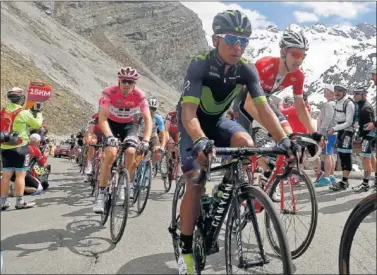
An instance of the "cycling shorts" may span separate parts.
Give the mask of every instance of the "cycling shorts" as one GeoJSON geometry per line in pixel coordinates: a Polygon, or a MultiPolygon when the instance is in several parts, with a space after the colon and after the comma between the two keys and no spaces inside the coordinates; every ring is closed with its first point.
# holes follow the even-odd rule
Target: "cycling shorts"
{"type": "MultiPolygon", "coordinates": [[[[233,108],[235,119],[241,126],[250,132],[252,128],[252,124],[254,120],[254,118],[250,116],[250,114],[244,109],[244,105],[245,101],[241,101],[233,108]]],[[[267,100],[271,108],[276,115],[281,125],[283,126],[288,124],[288,122],[285,116],[284,116],[276,105],[276,104],[272,102],[272,101],[268,96],[267,100]]]]}
{"type": "Polygon", "coordinates": [[[27,171],[29,167],[28,168],[30,161],[31,158],[29,152],[29,145],[25,145],[23,146],[10,149],[2,149],[1,152],[3,171],[27,171]]]}
{"type": "MultiPolygon", "coordinates": [[[[229,147],[230,145],[231,138],[235,133],[242,132],[247,132],[241,125],[234,121],[228,119],[222,116],[216,123],[207,123],[201,126],[204,133],[210,140],[214,140],[215,146],[220,147],[229,147]]],[[[179,123],[179,130],[180,134],[179,147],[182,165],[183,172],[186,172],[194,170],[200,170],[199,166],[192,155],[193,142],[191,138],[181,123],[179,123]]]]}
{"type": "Polygon", "coordinates": [[[136,128],[133,122],[127,123],[118,123],[108,119],[108,124],[109,122],[110,129],[114,137],[117,137],[122,143],[126,137],[131,137],[129,136],[137,137],[136,130],[136,128]]]}
{"type": "Polygon", "coordinates": [[[373,153],[374,155],[376,151],[376,137],[366,136],[362,138],[361,147],[361,153],[360,155],[365,158],[371,158],[373,153]]]}
{"type": "Polygon", "coordinates": [[[352,153],[353,143],[352,144],[354,132],[353,134],[353,132],[341,130],[341,131],[338,132],[337,139],[337,151],[341,153],[352,153]]]}
{"type": "Polygon", "coordinates": [[[327,138],[327,144],[325,144],[325,146],[322,150],[322,154],[327,155],[332,155],[334,153],[334,149],[337,137],[337,135],[329,135],[327,138]]]}

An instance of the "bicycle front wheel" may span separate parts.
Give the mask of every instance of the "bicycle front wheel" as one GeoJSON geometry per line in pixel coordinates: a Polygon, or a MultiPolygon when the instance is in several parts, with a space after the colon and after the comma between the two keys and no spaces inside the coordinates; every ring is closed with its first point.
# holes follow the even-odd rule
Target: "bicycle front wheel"
{"type": "MultiPolygon", "coordinates": [[[[276,198],[276,190],[280,195],[280,199],[283,202],[276,202],[275,208],[277,204],[279,207],[280,216],[283,222],[290,246],[293,250],[291,251],[293,260],[300,257],[309,247],[313,239],[316,230],[318,218],[318,206],[315,191],[311,181],[304,171],[301,171],[301,177],[297,169],[292,169],[291,173],[285,179],[281,180],[276,179],[272,185],[269,192],[269,197],[276,198]],[[281,184],[283,184],[283,189],[281,193],[281,184]]],[[[279,248],[271,233],[271,225],[267,215],[265,221],[266,222],[267,234],[270,243],[276,254],[280,255],[279,248]]]]}
{"type": "Polygon", "coordinates": [[[263,190],[255,186],[248,186],[242,194],[240,201],[247,201],[247,206],[242,217],[239,209],[235,209],[234,205],[240,207],[238,202],[234,204],[229,213],[225,231],[225,253],[227,274],[236,274],[239,269],[244,275],[249,268],[251,273],[259,272],[254,269],[257,267],[270,269],[272,273],[293,274],[293,270],[292,259],[286,234],[278,213],[271,200],[263,190]],[[278,240],[280,251],[280,257],[281,263],[271,263],[270,259],[266,256],[261,238],[261,231],[259,227],[261,219],[258,221],[254,203],[260,203],[269,217],[278,240]],[[242,231],[247,229],[248,222],[250,225],[250,232],[254,233],[257,244],[256,246],[246,243],[251,237],[243,237],[242,231]],[[232,257],[232,245],[234,250],[237,250],[236,255],[232,257]],[[248,258],[248,254],[256,254],[256,257],[248,258]]]}
{"type": "Polygon", "coordinates": [[[114,243],[118,243],[123,236],[127,221],[129,209],[129,174],[127,169],[123,168],[123,170],[118,174],[119,176],[117,183],[113,188],[112,193],[112,200],[110,222],[110,228],[111,238],[114,243]]]}
{"type": "MultiPolygon", "coordinates": [[[[339,251],[339,274],[343,274],[350,275],[350,260],[351,250],[356,232],[359,227],[366,217],[377,210],[377,193],[374,193],[363,199],[353,210],[347,220],[342,234],[339,251]]],[[[375,252],[369,251],[371,257],[375,256],[375,252]]],[[[376,268],[376,262],[371,265],[371,269],[376,268]]],[[[369,274],[376,274],[376,269],[369,274]]],[[[368,264],[367,261],[359,261],[364,263],[368,264]]]]}

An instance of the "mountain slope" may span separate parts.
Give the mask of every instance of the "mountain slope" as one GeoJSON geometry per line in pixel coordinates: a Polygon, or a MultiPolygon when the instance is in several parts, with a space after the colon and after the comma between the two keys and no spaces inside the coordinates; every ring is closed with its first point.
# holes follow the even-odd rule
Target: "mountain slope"
{"type": "Polygon", "coordinates": [[[177,89],[182,85],[187,66],[191,58],[208,48],[201,23],[195,13],[181,4],[176,2],[76,2],[70,1],[50,4],[51,16],[68,28],[87,38],[109,55],[118,60],[120,56],[134,57],[127,60],[133,63],[138,60],[144,63],[149,70],[143,67],[143,71],[149,77],[152,72],[177,89]]]}
{"type": "MultiPolygon", "coordinates": [[[[104,87],[108,85],[116,84],[116,72],[122,64],[105,53],[92,43],[83,37],[61,25],[47,14],[32,3],[26,2],[1,2],[1,40],[4,45],[28,61],[31,62],[53,81],[65,89],[69,90],[78,95],[91,105],[93,110],[104,87]]],[[[149,95],[153,94],[162,100],[167,109],[177,102],[178,95],[171,87],[154,75],[155,82],[147,77],[143,76],[137,85],[149,95]]]]}

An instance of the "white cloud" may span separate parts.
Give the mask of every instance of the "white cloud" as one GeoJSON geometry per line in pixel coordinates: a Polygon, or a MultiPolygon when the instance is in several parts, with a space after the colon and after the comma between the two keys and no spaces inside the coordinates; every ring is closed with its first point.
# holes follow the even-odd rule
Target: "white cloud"
{"type": "Polygon", "coordinates": [[[327,3],[319,2],[284,2],[284,4],[293,5],[304,8],[310,10],[318,16],[328,17],[333,16],[337,16],[342,18],[353,19],[358,18],[362,14],[370,11],[373,6],[373,3],[359,2],[325,2],[327,3]]]}
{"type": "Polygon", "coordinates": [[[236,9],[241,11],[246,14],[251,22],[253,29],[265,28],[269,25],[274,25],[267,20],[266,16],[262,15],[255,10],[245,9],[238,5],[233,3],[231,4],[216,2],[180,2],[185,6],[190,9],[198,15],[202,22],[204,31],[208,35],[213,35],[212,27],[212,23],[214,16],[218,13],[228,9],[236,9]]]}
{"type": "Polygon", "coordinates": [[[319,18],[314,13],[310,13],[302,11],[294,11],[294,13],[293,13],[297,22],[299,23],[310,22],[315,22],[319,21],[319,18]]]}

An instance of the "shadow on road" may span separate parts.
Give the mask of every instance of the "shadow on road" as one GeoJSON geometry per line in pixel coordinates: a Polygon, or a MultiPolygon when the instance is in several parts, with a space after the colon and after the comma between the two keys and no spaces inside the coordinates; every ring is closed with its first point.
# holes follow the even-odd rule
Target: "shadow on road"
{"type": "Polygon", "coordinates": [[[115,246],[110,239],[99,237],[95,237],[89,236],[93,233],[98,232],[98,228],[102,226],[99,221],[93,220],[83,220],[81,221],[75,221],[67,224],[66,229],[55,229],[43,230],[20,234],[9,237],[1,241],[1,249],[4,251],[19,251],[20,253],[17,257],[23,257],[28,256],[33,253],[45,250],[52,251],[57,250],[60,248],[67,248],[74,253],[82,256],[98,258],[100,254],[109,252],[115,248],[115,246]]]}
{"type": "Polygon", "coordinates": [[[150,255],[134,259],[128,262],[118,270],[117,274],[177,274],[177,268],[172,268],[175,262],[174,253],[161,253],[159,254],[150,255]]]}
{"type": "Polygon", "coordinates": [[[168,201],[172,202],[174,194],[172,193],[166,193],[162,190],[151,190],[149,195],[149,199],[155,201],[168,201]]]}
{"type": "Polygon", "coordinates": [[[319,212],[325,214],[332,214],[337,213],[346,212],[354,208],[362,199],[363,198],[357,198],[352,200],[344,202],[343,204],[339,204],[327,206],[319,209],[319,212]]]}

